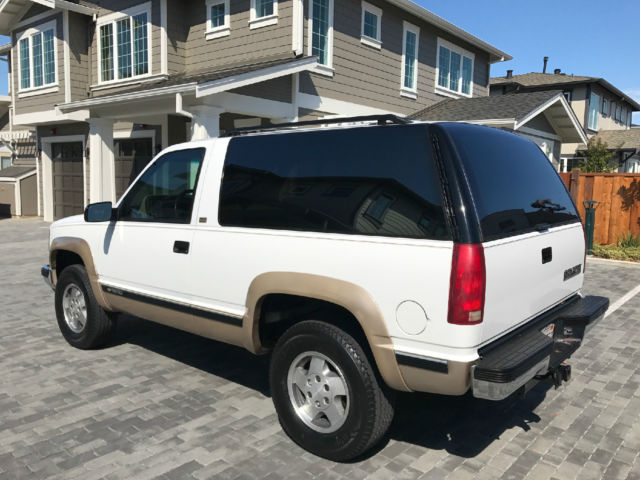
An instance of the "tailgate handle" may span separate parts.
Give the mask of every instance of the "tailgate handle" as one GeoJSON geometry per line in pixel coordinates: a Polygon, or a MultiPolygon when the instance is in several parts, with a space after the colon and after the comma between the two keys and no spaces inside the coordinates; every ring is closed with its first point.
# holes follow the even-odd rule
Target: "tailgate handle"
{"type": "Polygon", "coordinates": [[[183,241],[176,241],[174,242],[173,251],[175,253],[184,254],[188,254],[189,252],[189,246],[190,246],[189,242],[183,241]]]}
{"type": "Polygon", "coordinates": [[[541,254],[542,252],[542,264],[544,264],[548,263],[552,261],[552,247],[547,247],[542,249],[541,254]]]}

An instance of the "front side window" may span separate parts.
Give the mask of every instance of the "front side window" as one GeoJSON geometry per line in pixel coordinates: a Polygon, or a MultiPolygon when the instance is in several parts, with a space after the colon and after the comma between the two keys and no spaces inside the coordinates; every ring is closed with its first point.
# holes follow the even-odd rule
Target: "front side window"
{"type": "Polygon", "coordinates": [[[437,171],[425,125],[370,127],[233,138],[227,150],[220,194],[219,223],[223,226],[288,230],[313,232],[447,240],[451,237],[445,218],[437,171]]]}
{"type": "Polygon", "coordinates": [[[362,19],[361,42],[372,47],[381,48],[381,24],[382,10],[362,0],[362,19]]]}
{"type": "Polygon", "coordinates": [[[98,28],[99,46],[99,56],[100,82],[106,82],[131,78],[150,74],[149,59],[149,25],[150,11],[144,11],[122,18],[101,24],[98,28]]]}
{"type": "Polygon", "coordinates": [[[607,116],[608,114],[608,107],[609,109],[608,101],[605,99],[603,99],[602,102],[602,112],[603,116],[607,116]]]}
{"type": "Polygon", "coordinates": [[[621,122],[626,125],[627,121],[627,110],[624,108],[623,107],[621,114],[621,122]]]}
{"type": "Polygon", "coordinates": [[[615,119],[616,121],[620,121],[621,117],[621,108],[620,104],[617,104],[616,106],[615,119]]]}
{"type": "Polygon", "coordinates": [[[594,93],[591,93],[590,98],[589,110],[588,123],[588,128],[592,130],[597,130],[598,126],[598,114],[600,107],[600,99],[598,95],[594,93]]]}
{"type": "Polygon", "coordinates": [[[157,159],[144,173],[131,188],[119,206],[118,220],[145,222],[181,223],[190,223],[196,186],[201,164],[205,153],[205,148],[195,148],[170,152],[157,159]]]}
{"type": "Polygon", "coordinates": [[[402,83],[401,94],[415,98],[417,91],[417,62],[418,50],[419,28],[405,22],[403,32],[403,46],[402,69],[402,83]]]}
{"type": "Polygon", "coordinates": [[[206,38],[209,39],[222,37],[230,34],[229,0],[207,0],[207,21],[206,38]]]}
{"type": "Polygon", "coordinates": [[[278,0],[251,0],[250,17],[249,25],[251,29],[277,24],[278,18],[278,0]]]}
{"type": "Polygon", "coordinates": [[[474,55],[447,42],[439,40],[438,46],[436,90],[446,91],[465,96],[472,96],[472,91],[473,71],[474,55]]]}
{"type": "Polygon", "coordinates": [[[330,45],[332,3],[333,0],[311,0],[310,6],[311,12],[311,54],[317,56],[320,64],[327,66],[331,65],[330,45]]]}
{"type": "Polygon", "coordinates": [[[21,35],[18,43],[19,53],[20,89],[25,90],[48,86],[56,83],[55,60],[55,24],[51,22],[43,26],[28,30],[21,35]]]}

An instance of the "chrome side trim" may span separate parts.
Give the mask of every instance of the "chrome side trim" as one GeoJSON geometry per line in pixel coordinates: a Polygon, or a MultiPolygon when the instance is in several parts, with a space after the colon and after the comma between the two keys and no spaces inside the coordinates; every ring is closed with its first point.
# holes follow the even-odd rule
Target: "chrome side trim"
{"type": "Polygon", "coordinates": [[[536,375],[546,373],[549,367],[550,356],[545,358],[530,369],[514,380],[507,383],[498,383],[475,379],[475,364],[472,368],[471,376],[472,382],[472,391],[474,397],[493,401],[503,400],[523,386],[536,375]]]}

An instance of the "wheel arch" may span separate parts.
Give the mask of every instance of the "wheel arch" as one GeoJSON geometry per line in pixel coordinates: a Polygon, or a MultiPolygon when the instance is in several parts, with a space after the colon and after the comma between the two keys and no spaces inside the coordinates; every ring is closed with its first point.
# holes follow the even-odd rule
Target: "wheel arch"
{"type": "Polygon", "coordinates": [[[92,253],[88,243],[83,239],[75,237],[57,237],[52,240],[49,255],[53,283],[57,285],[58,276],[61,271],[69,265],[81,263],[85,268],[87,272],[93,293],[100,306],[106,310],[111,311],[111,307],[105,298],[99,284],[92,253]],[[79,260],[80,262],[74,261],[79,260]]]}
{"type": "Polygon", "coordinates": [[[261,309],[265,298],[272,294],[292,295],[333,304],[349,312],[356,320],[363,331],[380,373],[387,385],[397,390],[410,391],[403,379],[397,363],[391,339],[381,312],[372,296],[362,287],[346,281],[324,276],[293,272],[268,272],[260,275],[253,280],[249,288],[246,301],[247,310],[243,322],[247,349],[254,353],[264,353],[265,349],[261,340],[260,329],[261,309]]]}

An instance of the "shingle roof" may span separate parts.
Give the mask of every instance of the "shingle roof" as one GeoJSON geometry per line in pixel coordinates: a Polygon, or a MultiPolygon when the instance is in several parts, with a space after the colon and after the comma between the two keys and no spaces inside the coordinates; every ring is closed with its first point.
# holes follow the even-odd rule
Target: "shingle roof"
{"type": "Polygon", "coordinates": [[[515,85],[527,88],[533,88],[549,86],[555,88],[561,88],[561,86],[585,83],[598,83],[613,93],[619,96],[632,105],[635,111],[640,111],[640,104],[632,98],[602,78],[596,77],[559,74],[553,74],[532,72],[518,75],[513,75],[510,79],[505,76],[501,77],[494,77],[490,79],[490,86],[509,85],[515,85]]]}
{"type": "Polygon", "coordinates": [[[609,149],[635,149],[640,150],[640,129],[636,128],[626,130],[604,130],[599,132],[596,137],[607,143],[609,149]]]}
{"type": "Polygon", "coordinates": [[[0,178],[19,178],[28,173],[32,171],[35,172],[37,168],[29,166],[11,166],[0,170],[0,178]]]}
{"type": "Polygon", "coordinates": [[[532,92],[492,96],[457,99],[447,99],[424,109],[411,115],[410,118],[414,119],[432,121],[463,121],[497,119],[519,119],[525,116],[544,103],[562,92],[559,91],[542,91],[540,92],[532,92]]]}

